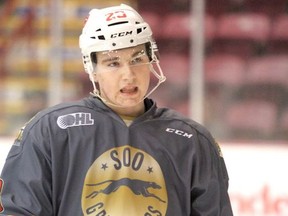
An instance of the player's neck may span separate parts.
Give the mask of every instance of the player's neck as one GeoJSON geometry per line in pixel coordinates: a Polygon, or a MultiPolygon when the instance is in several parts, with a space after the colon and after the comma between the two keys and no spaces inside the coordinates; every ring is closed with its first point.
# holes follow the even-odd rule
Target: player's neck
{"type": "Polygon", "coordinates": [[[113,110],[120,116],[124,116],[126,119],[135,118],[141,115],[145,112],[145,109],[144,102],[142,102],[132,107],[109,107],[113,110]]]}

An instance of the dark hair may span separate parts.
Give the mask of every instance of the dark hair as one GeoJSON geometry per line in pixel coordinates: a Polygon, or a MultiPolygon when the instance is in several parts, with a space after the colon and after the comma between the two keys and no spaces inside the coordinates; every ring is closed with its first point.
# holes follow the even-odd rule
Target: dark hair
{"type": "Polygon", "coordinates": [[[93,63],[97,64],[97,59],[96,52],[92,52],[91,55],[91,59],[93,63]]]}

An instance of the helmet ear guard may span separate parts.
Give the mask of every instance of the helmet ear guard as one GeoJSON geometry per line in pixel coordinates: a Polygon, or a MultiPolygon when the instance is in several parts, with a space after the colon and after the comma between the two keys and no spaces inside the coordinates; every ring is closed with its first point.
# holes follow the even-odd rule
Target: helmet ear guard
{"type": "Polygon", "coordinates": [[[146,51],[150,61],[160,60],[159,59],[159,53],[157,45],[155,41],[150,41],[150,42],[145,44],[146,51]]]}

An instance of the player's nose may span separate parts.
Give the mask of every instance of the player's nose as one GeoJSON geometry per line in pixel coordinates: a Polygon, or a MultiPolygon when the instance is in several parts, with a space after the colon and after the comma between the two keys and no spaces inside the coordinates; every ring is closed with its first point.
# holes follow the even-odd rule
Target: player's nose
{"type": "Polygon", "coordinates": [[[124,79],[128,79],[135,78],[135,71],[133,69],[133,65],[132,67],[129,63],[125,63],[124,65],[123,63],[122,71],[122,75],[124,79]]]}

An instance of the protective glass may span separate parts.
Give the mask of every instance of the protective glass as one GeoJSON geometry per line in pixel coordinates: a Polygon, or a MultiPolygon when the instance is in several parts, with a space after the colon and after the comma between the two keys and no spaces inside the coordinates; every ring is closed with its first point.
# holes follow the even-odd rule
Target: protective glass
{"type": "MultiPolygon", "coordinates": [[[[159,64],[159,61],[153,51],[151,56],[148,56],[146,49],[141,49],[136,48],[131,51],[126,53],[120,50],[106,51],[102,52],[98,52],[94,63],[95,64],[94,71],[96,73],[116,73],[127,70],[128,66],[133,72],[138,73],[150,71],[154,75],[150,81],[147,93],[143,99],[144,100],[146,98],[156,90],[158,86],[166,80],[166,78],[163,74],[162,70],[159,64]]],[[[94,80],[94,76],[91,76],[92,83],[94,88],[93,95],[99,97],[104,101],[106,100],[102,98],[94,80]]],[[[114,106],[122,107],[121,106],[110,103],[114,106]]]]}
{"type": "Polygon", "coordinates": [[[100,58],[97,57],[97,64],[95,72],[97,73],[108,72],[117,72],[128,66],[131,69],[137,71],[145,71],[150,70],[150,68],[151,64],[155,62],[154,61],[150,61],[148,56],[145,50],[140,50],[133,52],[132,56],[131,57],[127,57],[120,54],[119,54],[118,50],[113,50],[115,51],[107,51],[100,53],[100,58]]]}

